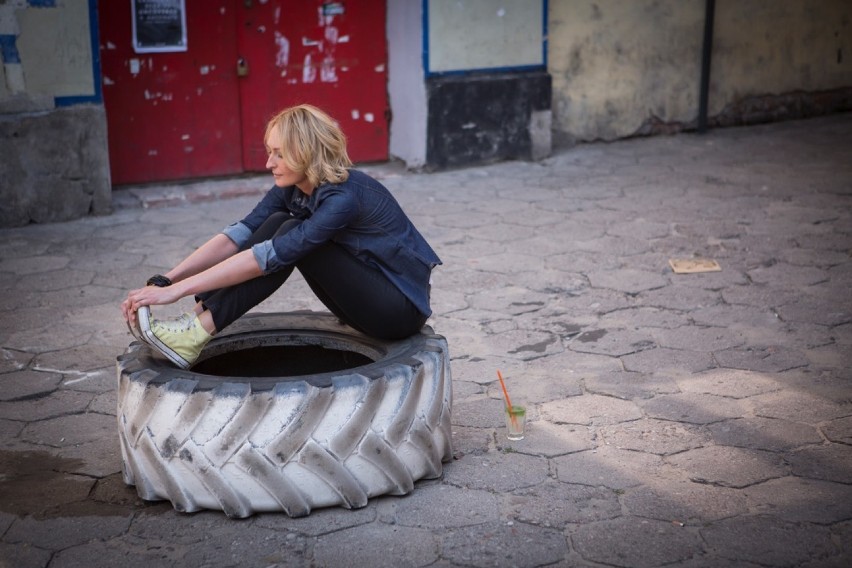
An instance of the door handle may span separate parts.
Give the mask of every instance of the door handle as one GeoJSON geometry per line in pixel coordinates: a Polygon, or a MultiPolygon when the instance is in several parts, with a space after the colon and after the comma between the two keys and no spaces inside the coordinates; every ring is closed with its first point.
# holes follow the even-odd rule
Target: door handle
{"type": "Polygon", "coordinates": [[[237,61],[237,77],[246,77],[249,73],[249,69],[247,61],[243,57],[239,57],[237,61]]]}

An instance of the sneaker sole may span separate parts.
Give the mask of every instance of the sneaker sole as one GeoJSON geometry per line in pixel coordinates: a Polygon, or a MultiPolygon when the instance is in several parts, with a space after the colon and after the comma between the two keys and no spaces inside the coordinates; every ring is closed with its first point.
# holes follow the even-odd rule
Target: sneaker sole
{"type": "Polygon", "coordinates": [[[148,341],[146,335],[151,332],[150,322],[151,324],[150,308],[147,306],[143,306],[137,309],[137,326],[145,341],[148,341]]]}
{"type": "Polygon", "coordinates": [[[157,338],[155,334],[149,330],[148,332],[143,332],[148,343],[159,351],[177,366],[183,369],[188,369],[192,364],[178,354],[157,338]]]}

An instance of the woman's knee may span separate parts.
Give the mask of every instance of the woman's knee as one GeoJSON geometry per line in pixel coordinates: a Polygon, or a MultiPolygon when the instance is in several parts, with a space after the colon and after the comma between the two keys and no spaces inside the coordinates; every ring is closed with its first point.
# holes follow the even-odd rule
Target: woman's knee
{"type": "Polygon", "coordinates": [[[251,237],[243,248],[244,250],[250,248],[254,245],[263,242],[281,234],[285,233],[302,222],[294,218],[286,212],[276,212],[271,215],[264,221],[258,229],[254,231],[251,237]]]}
{"type": "Polygon", "coordinates": [[[285,234],[291,230],[302,224],[302,220],[294,218],[286,214],[287,219],[282,220],[279,227],[275,233],[275,236],[279,236],[285,234]]]}

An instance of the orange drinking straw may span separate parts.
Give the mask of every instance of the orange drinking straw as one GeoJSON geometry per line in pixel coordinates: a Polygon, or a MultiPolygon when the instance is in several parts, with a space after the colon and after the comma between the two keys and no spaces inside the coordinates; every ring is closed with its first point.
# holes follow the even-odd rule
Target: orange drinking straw
{"type": "Polygon", "coordinates": [[[507,390],[501,373],[498,368],[497,373],[507,404],[507,410],[509,414],[511,420],[513,424],[517,421],[517,418],[512,411],[512,407],[509,395],[507,390]]]}

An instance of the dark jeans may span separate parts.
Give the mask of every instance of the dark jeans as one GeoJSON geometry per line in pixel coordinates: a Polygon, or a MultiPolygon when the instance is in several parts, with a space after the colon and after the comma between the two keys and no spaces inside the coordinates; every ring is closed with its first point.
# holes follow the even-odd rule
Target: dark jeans
{"type": "MultiPolygon", "coordinates": [[[[369,266],[338,245],[330,241],[304,257],[293,266],[226,288],[200,294],[195,298],[211,311],[217,332],[222,330],[273,293],[289,278],[294,268],[298,268],[313,292],[330,311],[346,324],[370,336],[382,339],[400,339],[417,333],[423,326],[427,318],[377,269],[369,266]]],[[[242,250],[296,228],[302,222],[285,213],[275,213],[254,234],[242,250]]]]}

